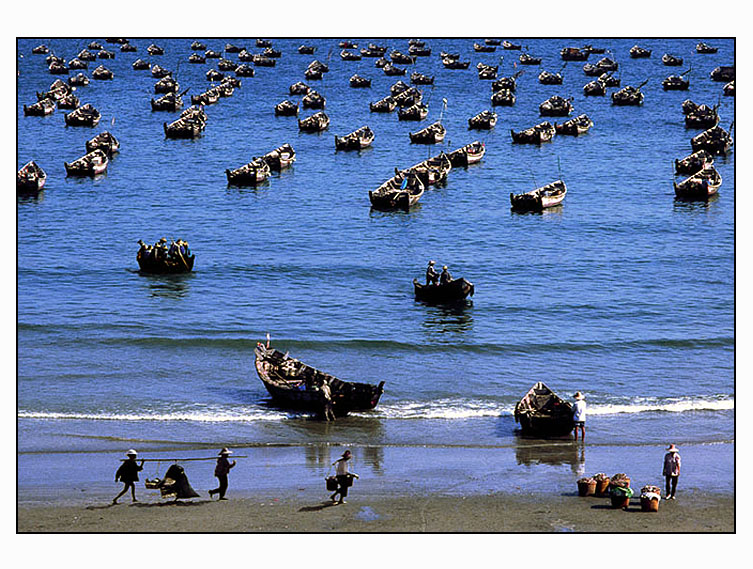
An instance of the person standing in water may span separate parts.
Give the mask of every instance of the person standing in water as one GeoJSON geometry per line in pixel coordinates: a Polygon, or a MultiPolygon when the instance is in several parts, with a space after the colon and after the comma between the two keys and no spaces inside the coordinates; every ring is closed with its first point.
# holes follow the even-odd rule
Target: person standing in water
{"type": "Polygon", "coordinates": [[[218,488],[209,490],[210,499],[215,494],[219,494],[219,500],[228,500],[224,497],[228,487],[228,475],[231,469],[236,465],[236,461],[229,462],[227,457],[233,452],[225,447],[220,451],[214,474],[219,479],[219,484],[218,488]]]}
{"type": "Polygon", "coordinates": [[[674,500],[681,467],[681,458],[678,450],[675,444],[670,444],[664,458],[663,475],[665,476],[666,484],[666,494],[665,499],[670,500],[670,499],[674,500]]]}
{"type": "Polygon", "coordinates": [[[126,453],[127,458],[118,469],[115,476],[115,482],[122,481],[124,484],[123,490],[112,500],[112,504],[118,504],[117,500],[127,492],[130,488],[132,495],[132,502],[137,502],[135,491],[135,482],[139,480],[138,472],[143,470],[144,459],[142,459],[140,464],[136,463],[137,453],[134,449],[129,449],[126,453]]]}
{"type": "Polygon", "coordinates": [[[581,433],[581,439],[584,441],[585,437],[586,404],[584,395],[579,391],[575,393],[574,397],[576,401],[573,407],[574,433],[576,442],[578,439],[578,429],[581,433]]]}
{"type": "Polygon", "coordinates": [[[355,473],[350,473],[348,467],[348,462],[352,456],[350,450],[346,450],[343,454],[341,458],[331,464],[336,465],[336,479],[338,484],[338,488],[330,497],[332,501],[338,504],[343,504],[347,503],[344,498],[348,495],[348,489],[352,484],[352,479],[360,477],[355,473]],[[339,501],[335,499],[338,494],[340,496],[339,501]]]}

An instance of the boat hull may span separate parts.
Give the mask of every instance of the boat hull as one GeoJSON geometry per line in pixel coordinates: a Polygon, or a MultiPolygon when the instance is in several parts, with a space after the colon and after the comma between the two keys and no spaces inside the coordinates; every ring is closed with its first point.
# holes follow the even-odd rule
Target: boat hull
{"type": "Polygon", "coordinates": [[[464,278],[461,278],[453,280],[446,284],[428,285],[421,284],[417,280],[413,280],[415,299],[431,304],[444,304],[458,302],[464,300],[469,296],[473,296],[475,290],[475,286],[464,278]]]}

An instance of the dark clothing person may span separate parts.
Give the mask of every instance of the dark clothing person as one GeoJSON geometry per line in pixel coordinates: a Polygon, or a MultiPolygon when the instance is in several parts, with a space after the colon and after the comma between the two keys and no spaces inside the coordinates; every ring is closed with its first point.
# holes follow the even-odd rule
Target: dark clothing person
{"type": "Polygon", "coordinates": [[[323,413],[325,421],[335,420],[335,415],[333,409],[333,404],[330,386],[326,380],[325,380],[321,387],[321,391],[323,396],[324,402],[323,413]]]}
{"type": "Polygon", "coordinates": [[[439,275],[434,268],[434,263],[430,262],[426,270],[426,284],[428,285],[433,284],[437,284],[438,278],[439,280],[439,275]]]}
{"type": "Polygon", "coordinates": [[[228,475],[230,471],[236,464],[235,459],[232,463],[228,461],[227,456],[233,452],[228,449],[223,448],[217,461],[214,475],[219,479],[219,487],[208,491],[211,498],[215,494],[219,494],[219,500],[228,500],[224,497],[228,487],[228,475]]]}
{"type": "Polygon", "coordinates": [[[677,448],[673,443],[667,449],[668,451],[664,458],[663,474],[666,480],[666,494],[665,499],[675,499],[675,495],[681,467],[681,458],[677,448]]]}
{"type": "Polygon", "coordinates": [[[338,484],[338,488],[330,497],[331,501],[341,504],[347,503],[344,498],[348,495],[348,489],[352,484],[353,478],[360,478],[357,474],[348,472],[348,462],[352,456],[350,451],[346,450],[342,457],[333,463],[332,464],[336,466],[336,479],[338,484]],[[339,500],[335,499],[338,495],[340,496],[339,500]]]}
{"type": "Polygon", "coordinates": [[[440,284],[446,284],[452,281],[452,276],[449,271],[447,267],[448,266],[444,266],[439,280],[440,284]]]}
{"type": "Polygon", "coordinates": [[[136,451],[130,450],[126,453],[128,458],[121,465],[116,472],[115,479],[116,482],[120,481],[124,483],[123,489],[112,501],[113,504],[117,504],[117,500],[122,496],[130,489],[132,496],[132,502],[137,502],[135,491],[135,484],[139,479],[138,474],[143,468],[144,461],[142,460],[140,464],[137,464],[136,459],[137,455],[136,451]]]}

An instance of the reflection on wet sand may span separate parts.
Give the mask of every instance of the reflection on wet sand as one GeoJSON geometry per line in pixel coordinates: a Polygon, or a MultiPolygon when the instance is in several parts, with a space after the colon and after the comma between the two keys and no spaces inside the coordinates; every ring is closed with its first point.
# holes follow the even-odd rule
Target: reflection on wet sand
{"type": "Polygon", "coordinates": [[[585,470],[585,446],[570,439],[552,440],[528,438],[517,436],[515,447],[516,459],[519,465],[531,466],[536,464],[559,465],[569,465],[573,473],[581,476],[585,470]]]}
{"type": "Polygon", "coordinates": [[[351,470],[358,472],[359,468],[364,469],[367,467],[374,473],[383,475],[384,451],[381,446],[333,446],[329,444],[315,444],[305,446],[304,449],[306,466],[313,470],[322,470],[329,471],[332,467],[332,463],[339,458],[346,447],[351,450],[353,458],[351,470]]]}

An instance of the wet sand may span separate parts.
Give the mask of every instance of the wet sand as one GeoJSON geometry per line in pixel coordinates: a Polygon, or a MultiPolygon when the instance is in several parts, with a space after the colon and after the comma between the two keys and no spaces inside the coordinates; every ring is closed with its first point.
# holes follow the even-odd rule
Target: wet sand
{"type": "Polygon", "coordinates": [[[124,502],[117,505],[63,506],[28,506],[18,508],[18,532],[264,532],[527,532],[734,532],[734,498],[727,495],[695,494],[672,501],[663,500],[657,513],[642,512],[639,499],[634,498],[629,508],[614,510],[606,498],[535,494],[524,495],[500,493],[462,497],[437,495],[398,497],[371,496],[360,493],[357,488],[344,505],[335,505],[309,493],[293,498],[235,498],[225,501],[196,500],[173,502],[124,502]]]}

